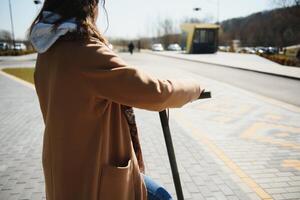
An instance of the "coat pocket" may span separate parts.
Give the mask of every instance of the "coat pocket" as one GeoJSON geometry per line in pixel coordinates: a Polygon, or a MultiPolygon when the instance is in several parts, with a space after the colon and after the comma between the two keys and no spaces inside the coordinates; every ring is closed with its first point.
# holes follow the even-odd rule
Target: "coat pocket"
{"type": "Polygon", "coordinates": [[[127,166],[123,167],[117,167],[108,165],[103,168],[101,179],[100,195],[100,199],[103,200],[134,200],[134,188],[132,176],[132,162],[133,161],[129,160],[127,166]]]}

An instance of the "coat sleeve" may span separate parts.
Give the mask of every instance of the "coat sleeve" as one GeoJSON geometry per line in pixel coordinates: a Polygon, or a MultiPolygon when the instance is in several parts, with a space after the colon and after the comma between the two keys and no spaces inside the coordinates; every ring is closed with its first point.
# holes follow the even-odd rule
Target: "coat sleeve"
{"type": "Polygon", "coordinates": [[[103,98],[109,99],[114,102],[129,106],[155,111],[160,111],[169,108],[181,107],[185,104],[198,98],[201,91],[200,86],[197,82],[190,80],[181,81],[169,80],[163,80],[155,78],[144,72],[128,65],[112,51],[109,48],[102,44],[98,44],[88,47],[91,48],[89,54],[90,59],[89,63],[93,62],[89,67],[85,67],[81,72],[89,87],[96,96],[103,98]]]}

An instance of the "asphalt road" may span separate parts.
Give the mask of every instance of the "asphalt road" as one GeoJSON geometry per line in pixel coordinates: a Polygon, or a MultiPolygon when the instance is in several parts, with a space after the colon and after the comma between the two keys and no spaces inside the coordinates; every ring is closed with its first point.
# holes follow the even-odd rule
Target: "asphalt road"
{"type": "MultiPolygon", "coordinates": [[[[159,56],[142,53],[136,53],[132,56],[126,53],[120,54],[127,62],[136,66],[142,66],[152,68],[157,68],[171,71],[174,69],[178,69],[194,73],[198,75],[229,84],[261,95],[285,102],[293,105],[300,106],[300,81],[292,79],[243,70],[229,68],[213,65],[205,64],[182,60],[159,56]]],[[[30,56],[12,57],[0,57],[0,68],[7,67],[27,67],[34,66],[36,55],[28,55],[30,56]]]]}
{"type": "Polygon", "coordinates": [[[179,69],[194,73],[198,75],[226,83],[255,93],[291,104],[298,106],[300,106],[300,80],[296,80],[277,76],[269,75],[261,73],[237,69],[229,68],[213,65],[211,65],[182,60],[159,56],[141,53],[132,55],[124,54],[120,54],[126,61],[135,65],[141,65],[153,68],[169,68],[171,73],[173,69],[179,69]]]}
{"type": "Polygon", "coordinates": [[[10,67],[10,68],[17,67],[31,67],[35,66],[35,65],[37,54],[29,54],[31,55],[17,56],[0,56],[0,69],[10,67]]]}

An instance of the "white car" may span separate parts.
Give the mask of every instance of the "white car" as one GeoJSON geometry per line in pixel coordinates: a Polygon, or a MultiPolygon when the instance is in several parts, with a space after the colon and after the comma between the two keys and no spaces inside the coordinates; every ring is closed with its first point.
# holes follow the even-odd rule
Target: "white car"
{"type": "Polygon", "coordinates": [[[220,46],[218,47],[219,51],[225,52],[229,52],[230,50],[230,46],[220,46]]]}
{"type": "Polygon", "coordinates": [[[170,44],[167,49],[170,51],[182,51],[182,49],[179,44],[175,43],[174,44],[170,44]]]}
{"type": "Polygon", "coordinates": [[[24,43],[15,43],[14,48],[14,50],[18,50],[21,51],[22,50],[26,50],[26,47],[24,43]]]}
{"type": "Polygon", "coordinates": [[[8,44],[4,42],[1,42],[0,45],[0,50],[8,50],[9,48],[8,44]]]}
{"type": "Polygon", "coordinates": [[[151,48],[153,52],[154,51],[164,51],[164,49],[162,45],[163,44],[158,43],[157,44],[153,44],[151,48]]]}

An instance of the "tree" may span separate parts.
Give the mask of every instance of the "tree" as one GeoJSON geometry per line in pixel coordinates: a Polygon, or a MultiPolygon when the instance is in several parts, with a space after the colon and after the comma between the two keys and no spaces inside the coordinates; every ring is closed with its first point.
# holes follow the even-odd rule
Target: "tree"
{"type": "Polygon", "coordinates": [[[221,23],[222,31],[220,37],[220,44],[225,44],[234,39],[240,39],[242,44],[245,46],[275,46],[280,47],[294,45],[300,43],[300,6],[293,6],[292,7],[280,8],[270,11],[265,11],[253,14],[247,17],[237,18],[224,21],[221,23]]]}
{"type": "Polygon", "coordinates": [[[185,18],[183,21],[183,23],[212,23],[214,20],[213,16],[207,15],[206,17],[202,18],[194,18],[196,17],[190,18],[185,18]]]}
{"type": "Polygon", "coordinates": [[[173,35],[176,33],[174,23],[171,19],[164,19],[158,23],[157,32],[157,36],[161,43],[166,47],[170,44],[173,43],[173,35]]]}
{"type": "Polygon", "coordinates": [[[276,5],[280,7],[288,7],[296,5],[299,6],[300,4],[300,0],[272,0],[272,2],[276,5]]]}
{"type": "Polygon", "coordinates": [[[12,42],[12,36],[10,32],[5,30],[0,30],[0,39],[1,41],[10,42],[8,43],[12,42]]]}

